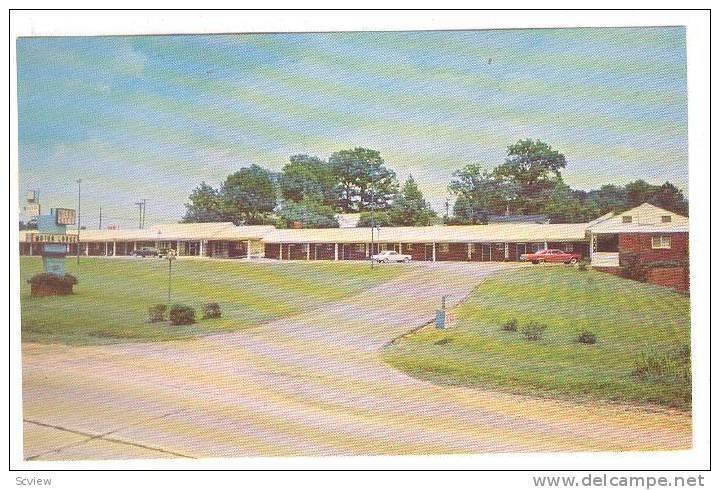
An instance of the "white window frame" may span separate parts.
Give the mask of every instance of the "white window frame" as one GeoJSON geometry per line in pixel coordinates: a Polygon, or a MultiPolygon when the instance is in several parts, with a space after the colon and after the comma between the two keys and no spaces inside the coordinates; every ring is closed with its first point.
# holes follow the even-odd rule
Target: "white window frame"
{"type": "Polygon", "coordinates": [[[661,218],[661,222],[664,223],[668,223],[672,222],[672,216],[670,215],[662,215],[661,218]]]}
{"type": "Polygon", "coordinates": [[[651,237],[651,249],[671,249],[671,237],[668,235],[655,235],[651,237]]]}
{"type": "Polygon", "coordinates": [[[623,224],[627,224],[632,223],[633,219],[632,220],[632,215],[623,215],[622,218],[622,222],[623,224]]]}

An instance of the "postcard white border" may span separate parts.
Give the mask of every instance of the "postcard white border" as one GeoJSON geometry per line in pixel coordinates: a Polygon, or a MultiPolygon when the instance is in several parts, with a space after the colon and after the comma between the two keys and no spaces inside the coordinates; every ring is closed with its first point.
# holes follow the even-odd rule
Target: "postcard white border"
{"type": "MultiPolygon", "coordinates": [[[[691,233],[691,288],[694,385],[694,447],[691,451],[643,453],[590,453],[396,457],[266,458],[212,459],[189,461],[69,462],[27,462],[22,460],[22,428],[19,299],[17,220],[13,217],[10,223],[10,328],[12,333],[10,377],[14,388],[11,398],[11,468],[16,469],[199,469],[473,469],[514,470],[518,468],[539,470],[604,469],[700,470],[709,466],[709,392],[710,266],[710,231],[709,76],[709,18],[706,12],[657,11],[653,12],[621,11],[580,12],[534,11],[513,12],[463,11],[445,12],[285,12],[12,12],[10,39],[25,36],[254,32],[372,30],[414,30],[605,26],[638,26],[685,25],[687,30],[689,141],[689,189],[691,233]]],[[[117,474],[110,479],[97,473],[85,473],[74,479],[74,488],[96,488],[100,481],[105,488],[120,488],[139,478],[151,485],[165,486],[172,481],[198,485],[197,474],[117,474]]],[[[10,217],[18,216],[17,107],[15,70],[10,69],[10,217]]],[[[9,62],[15,67],[15,42],[11,41],[9,62]]],[[[498,481],[528,481],[517,474],[498,481]]],[[[428,476],[423,482],[431,485],[435,477],[428,476]]],[[[441,478],[436,485],[446,486],[441,478]]],[[[389,484],[394,478],[380,480],[389,484]]],[[[59,482],[64,475],[56,474],[59,482]]]]}

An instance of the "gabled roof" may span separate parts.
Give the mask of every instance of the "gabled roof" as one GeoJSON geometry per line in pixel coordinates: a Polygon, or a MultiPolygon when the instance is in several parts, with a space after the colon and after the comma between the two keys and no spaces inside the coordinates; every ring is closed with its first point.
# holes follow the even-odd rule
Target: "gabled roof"
{"type": "Polygon", "coordinates": [[[604,216],[588,224],[588,230],[594,233],[637,233],[660,232],[689,232],[689,221],[687,217],[668,211],[648,203],[644,203],[629,210],[610,217],[604,216]],[[624,217],[629,217],[630,222],[624,222],[624,217]],[[663,221],[663,217],[669,217],[669,221],[663,221]]]}

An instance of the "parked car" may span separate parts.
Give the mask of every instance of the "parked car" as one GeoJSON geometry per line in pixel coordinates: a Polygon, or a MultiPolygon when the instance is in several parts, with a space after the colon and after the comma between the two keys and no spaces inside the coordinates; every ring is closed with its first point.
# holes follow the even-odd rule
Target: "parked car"
{"type": "Polygon", "coordinates": [[[149,257],[160,257],[160,252],[157,248],[151,247],[142,247],[133,251],[133,255],[136,257],[140,257],[144,258],[149,257]]]}
{"type": "Polygon", "coordinates": [[[412,256],[408,255],[401,254],[396,251],[392,250],[386,250],[372,256],[372,260],[376,261],[380,263],[399,262],[404,262],[406,263],[412,261],[412,256]]]}
{"type": "Polygon", "coordinates": [[[529,254],[523,254],[519,257],[521,261],[528,261],[534,264],[543,263],[557,263],[574,264],[580,261],[582,257],[580,254],[568,252],[556,249],[545,249],[529,254]]]}

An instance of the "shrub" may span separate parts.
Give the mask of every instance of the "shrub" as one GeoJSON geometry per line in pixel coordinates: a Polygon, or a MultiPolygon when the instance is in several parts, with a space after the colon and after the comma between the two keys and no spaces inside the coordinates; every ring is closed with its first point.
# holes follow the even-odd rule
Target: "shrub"
{"type": "Polygon", "coordinates": [[[219,304],[215,302],[210,303],[203,304],[203,319],[220,318],[221,316],[221,308],[219,304]]]}
{"type": "Polygon", "coordinates": [[[518,321],[514,318],[513,318],[501,325],[501,330],[511,332],[516,332],[518,328],[518,321]]]}
{"type": "Polygon", "coordinates": [[[543,333],[547,329],[546,325],[539,324],[539,323],[532,322],[522,328],[522,333],[527,340],[536,341],[542,339],[543,333]]]}
{"type": "Polygon", "coordinates": [[[191,307],[184,305],[180,304],[176,304],[171,307],[169,313],[169,317],[171,325],[187,325],[195,323],[195,310],[191,307]]]}
{"type": "Polygon", "coordinates": [[[64,287],[69,287],[79,283],[76,277],[70,274],[60,275],[48,273],[38,273],[31,277],[27,282],[34,286],[64,287]]]}
{"type": "Polygon", "coordinates": [[[165,315],[167,311],[167,305],[163,304],[155,304],[157,305],[150,306],[148,310],[149,320],[151,322],[160,322],[165,320],[165,315]]]}
{"type": "Polygon", "coordinates": [[[597,338],[595,334],[587,330],[583,330],[578,336],[577,340],[579,343],[588,344],[594,344],[597,342],[597,338]]]}
{"type": "Polygon", "coordinates": [[[581,260],[578,264],[578,270],[584,272],[588,270],[588,268],[589,264],[587,260],[581,260]]]}
{"type": "Polygon", "coordinates": [[[647,268],[641,261],[637,254],[630,252],[624,252],[620,254],[619,261],[620,265],[623,269],[623,276],[626,278],[641,282],[645,282],[647,277],[647,268]]]}
{"type": "Polygon", "coordinates": [[[691,375],[690,348],[687,344],[668,352],[663,353],[653,352],[642,352],[635,362],[635,368],[633,375],[644,381],[653,381],[665,383],[680,382],[690,383],[691,375]]]}

